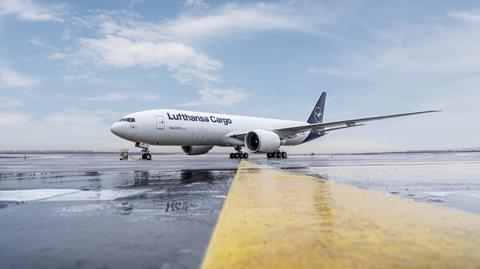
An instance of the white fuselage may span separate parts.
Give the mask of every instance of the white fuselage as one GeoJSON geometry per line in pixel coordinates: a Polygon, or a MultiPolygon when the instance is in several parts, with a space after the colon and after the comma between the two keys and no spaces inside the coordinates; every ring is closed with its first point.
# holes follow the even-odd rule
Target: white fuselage
{"type": "MultiPolygon", "coordinates": [[[[244,133],[257,129],[273,130],[274,129],[283,128],[305,124],[304,122],[252,117],[222,114],[198,112],[169,109],[160,109],[138,112],[125,116],[122,120],[113,124],[111,130],[114,134],[129,141],[146,143],[152,145],[173,145],[186,146],[201,145],[224,146],[244,146],[244,141],[230,137],[231,134],[244,133]]],[[[309,133],[305,131],[283,141],[282,145],[298,145],[305,141],[309,133]]]]}

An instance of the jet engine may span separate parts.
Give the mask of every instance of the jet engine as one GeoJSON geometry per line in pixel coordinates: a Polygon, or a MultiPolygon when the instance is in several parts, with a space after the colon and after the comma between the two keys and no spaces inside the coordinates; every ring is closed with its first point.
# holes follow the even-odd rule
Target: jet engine
{"type": "Polygon", "coordinates": [[[280,137],[274,132],[266,130],[260,129],[249,131],[245,137],[245,144],[248,150],[255,153],[268,153],[277,151],[282,143],[280,137]]]}
{"type": "Polygon", "coordinates": [[[181,147],[184,153],[188,155],[196,155],[205,154],[209,152],[213,147],[214,146],[183,146],[181,147]]]}

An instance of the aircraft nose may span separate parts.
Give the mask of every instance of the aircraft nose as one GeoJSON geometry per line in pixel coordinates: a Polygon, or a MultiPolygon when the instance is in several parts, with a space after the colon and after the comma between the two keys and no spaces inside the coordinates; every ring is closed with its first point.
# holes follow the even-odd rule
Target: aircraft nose
{"type": "Polygon", "coordinates": [[[118,136],[120,136],[121,130],[120,124],[119,123],[115,123],[110,127],[110,131],[114,134],[118,136]]]}

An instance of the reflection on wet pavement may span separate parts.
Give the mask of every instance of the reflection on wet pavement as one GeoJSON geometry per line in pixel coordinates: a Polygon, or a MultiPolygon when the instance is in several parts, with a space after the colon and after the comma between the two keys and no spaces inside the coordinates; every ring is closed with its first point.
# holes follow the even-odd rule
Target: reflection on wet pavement
{"type": "MultiPolygon", "coordinates": [[[[199,266],[237,167],[239,161],[227,159],[226,155],[185,156],[181,155],[154,156],[155,161],[118,161],[118,155],[32,155],[31,159],[15,158],[0,158],[0,268],[37,268],[41,267],[56,268],[75,267],[92,268],[129,268],[133,267],[164,268],[195,268],[199,266]]],[[[294,173],[311,175],[356,186],[365,189],[383,192],[421,202],[442,205],[480,214],[480,153],[466,154],[411,154],[290,156],[285,160],[266,160],[263,155],[253,157],[250,161],[288,170],[294,173]]],[[[338,218],[328,205],[331,198],[324,186],[317,186],[313,195],[315,215],[322,216],[322,221],[335,223],[338,218]]],[[[265,193],[278,190],[274,183],[262,189],[265,193]]],[[[251,168],[249,172],[254,175],[259,173],[259,169],[251,168]]],[[[251,197],[262,203],[262,196],[251,197]]]]}
{"type": "Polygon", "coordinates": [[[122,162],[111,160],[102,160],[103,164],[97,171],[87,166],[88,162],[82,158],[64,161],[70,167],[58,167],[49,172],[37,172],[35,167],[44,168],[33,160],[32,171],[20,172],[13,165],[3,170],[0,179],[0,268],[67,268],[71,267],[98,268],[194,268],[199,266],[217,217],[227,193],[237,164],[233,162],[217,169],[205,169],[193,162],[187,167],[179,170],[176,161],[162,161],[161,169],[149,163],[135,163],[131,171],[120,166],[122,162]],[[113,168],[108,169],[108,161],[113,168]]]}
{"type": "Polygon", "coordinates": [[[404,154],[377,154],[355,155],[323,155],[311,157],[303,156],[296,156],[289,158],[287,162],[258,160],[254,162],[268,165],[298,173],[322,178],[355,186],[364,189],[383,192],[421,202],[432,203],[480,214],[480,152],[470,153],[404,154]]]}

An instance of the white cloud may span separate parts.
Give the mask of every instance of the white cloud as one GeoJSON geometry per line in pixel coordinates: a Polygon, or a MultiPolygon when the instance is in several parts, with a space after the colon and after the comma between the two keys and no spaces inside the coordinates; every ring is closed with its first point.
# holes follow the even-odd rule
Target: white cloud
{"type": "Polygon", "coordinates": [[[38,79],[21,74],[14,70],[6,66],[4,66],[0,65],[0,88],[31,88],[39,84],[39,80],[38,79]]]}
{"type": "Polygon", "coordinates": [[[39,47],[45,47],[45,44],[41,38],[37,36],[32,37],[29,41],[32,44],[39,47]]]}
{"type": "Polygon", "coordinates": [[[105,94],[97,95],[93,96],[90,96],[82,98],[82,100],[87,101],[98,101],[113,102],[126,100],[130,98],[130,96],[126,94],[120,93],[107,93],[105,94]]]}
{"type": "Polygon", "coordinates": [[[208,6],[206,2],[202,0],[186,0],[184,4],[186,7],[193,8],[204,8],[208,6]]]}
{"type": "Polygon", "coordinates": [[[0,112],[0,125],[5,126],[12,126],[24,124],[30,121],[30,116],[22,113],[1,112],[0,112]]]}
{"type": "MultiPolygon", "coordinates": [[[[86,61],[94,61],[99,67],[122,68],[164,68],[173,73],[172,77],[182,84],[203,88],[220,79],[220,71],[223,66],[220,61],[212,58],[195,47],[196,39],[210,40],[214,37],[233,36],[264,31],[292,31],[314,33],[318,24],[328,23],[332,20],[330,15],[314,16],[290,3],[259,3],[255,4],[226,4],[214,9],[188,9],[180,14],[178,18],[153,23],[139,20],[139,16],[130,12],[124,12],[120,14],[112,12],[103,12],[89,21],[94,20],[99,27],[99,37],[79,39],[80,48],[76,49],[67,57],[63,54],[50,54],[51,59],[63,59],[72,63],[85,65],[86,61]]],[[[186,6],[203,6],[202,1],[186,1],[186,6]]],[[[68,76],[79,77],[73,74],[68,76]]]]}
{"type": "Polygon", "coordinates": [[[313,66],[308,69],[308,71],[309,73],[315,75],[335,76],[355,76],[356,74],[354,72],[343,69],[337,68],[328,67],[326,68],[314,66],[313,66]]]}
{"type": "Polygon", "coordinates": [[[61,20],[61,15],[63,7],[59,5],[51,6],[47,6],[28,0],[2,0],[0,3],[0,15],[8,15],[10,14],[18,16],[20,19],[28,21],[56,21],[61,20]]]}
{"type": "Polygon", "coordinates": [[[134,6],[143,2],[145,1],[143,0],[128,0],[128,6],[130,7],[134,7],[134,6]]]}
{"type": "Polygon", "coordinates": [[[480,22],[480,12],[462,11],[453,11],[448,13],[448,16],[452,18],[466,21],[475,22],[480,22]]]}
{"type": "Polygon", "coordinates": [[[203,89],[197,91],[200,95],[200,100],[194,101],[190,101],[183,104],[182,105],[187,107],[208,105],[212,105],[227,106],[235,104],[243,101],[248,98],[251,94],[245,90],[237,89],[203,89]]]}
{"type": "MultiPolygon", "coordinates": [[[[450,18],[446,16],[420,24],[412,23],[403,23],[394,27],[372,32],[374,39],[369,39],[367,44],[357,44],[345,53],[339,65],[332,67],[325,67],[307,70],[313,74],[342,75],[342,80],[349,79],[354,81],[355,88],[343,93],[336,94],[340,104],[344,103],[342,97],[349,100],[349,111],[368,113],[382,110],[389,113],[427,109],[440,109],[445,112],[415,118],[416,126],[406,121],[404,125],[400,120],[382,123],[386,128],[376,131],[375,136],[381,136],[385,129],[395,133],[383,133],[401,145],[407,145],[411,148],[454,148],[478,146],[479,125],[469,124],[480,117],[480,110],[478,106],[480,86],[480,30],[477,24],[452,22],[450,18]]],[[[367,130],[360,139],[369,140],[367,130]]]]}
{"type": "MultiPolygon", "coordinates": [[[[64,75],[63,78],[66,81],[72,81],[79,80],[93,82],[109,82],[110,80],[102,76],[100,72],[95,72],[97,71],[89,68],[90,67],[81,66],[79,69],[74,72],[69,73],[64,75]]],[[[69,57],[66,55],[64,55],[64,57],[69,57]]]]}
{"type": "Polygon", "coordinates": [[[75,126],[79,128],[86,128],[90,126],[103,126],[106,124],[112,124],[107,120],[117,115],[117,112],[109,111],[88,111],[68,110],[70,111],[60,112],[54,113],[43,118],[46,123],[51,123],[55,125],[60,125],[66,128],[71,128],[71,126],[75,126]]]}
{"type": "Polygon", "coordinates": [[[0,95],[0,107],[3,108],[7,109],[11,108],[15,108],[23,105],[23,103],[19,100],[14,98],[6,97],[1,97],[0,95]]]}
{"type": "Polygon", "coordinates": [[[47,59],[54,60],[61,60],[66,58],[67,56],[66,54],[58,52],[54,52],[46,56],[47,59]]]}
{"type": "Polygon", "coordinates": [[[0,112],[0,125],[10,127],[15,133],[15,137],[8,132],[0,132],[0,149],[4,150],[25,149],[57,149],[88,150],[94,148],[98,150],[107,149],[111,150],[131,146],[133,146],[133,144],[116,137],[109,130],[111,125],[128,112],[120,112],[105,110],[85,110],[71,109],[64,111],[58,112],[45,116],[37,116],[20,113],[0,112]],[[32,135],[32,130],[35,130],[35,135],[32,135]]]}
{"type": "Polygon", "coordinates": [[[302,32],[316,32],[316,24],[329,23],[333,20],[326,14],[321,14],[321,16],[314,17],[304,11],[299,12],[295,7],[288,4],[278,3],[262,3],[246,5],[232,4],[226,4],[208,13],[200,15],[195,15],[185,14],[174,20],[168,21],[162,25],[159,29],[163,29],[164,34],[187,40],[197,38],[227,35],[237,35],[241,33],[272,30],[286,30],[302,32]]]}
{"type": "Polygon", "coordinates": [[[110,66],[118,68],[137,67],[164,67],[174,72],[175,76],[180,82],[187,83],[194,80],[209,81],[215,81],[217,78],[214,72],[221,67],[221,62],[211,59],[207,56],[182,43],[167,41],[153,42],[133,40],[123,37],[108,35],[104,38],[100,39],[82,39],[81,42],[84,50],[88,51],[100,65],[110,66]]]}
{"type": "Polygon", "coordinates": [[[152,94],[147,94],[143,95],[139,95],[141,96],[143,100],[148,101],[156,101],[161,99],[161,96],[160,95],[152,94]]]}
{"type": "Polygon", "coordinates": [[[413,24],[401,24],[401,26],[374,32],[375,40],[364,46],[358,45],[349,52],[344,54],[343,65],[332,67],[313,67],[308,70],[310,74],[347,76],[357,79],[373,81],[385,81],[391,79],[397,79],[403,82],[406,76],[415,77],[415,81],[423,81],[427,79],[443,79],[447,77],[456,80],[469,76],[480,74],[480,28],[470,24],[453,24],[446,21],[436,22],[434,23],[425,23],[421,25],[413,24]]]}
{"type": "Polygon", "coordinates": [[[138,100],[140,99],[146,101],[155,101],[160,99],[160,96],[155,94],[145,93],[135,91],[135,94],[125,93],[114,92],[101,94],[97,95],[93,95],[82,98],[83,101],[89,101],[110,102],[115,102],[129,100],[138,100]]]}
{"type": "Polygon", "coordinates": [[[155,23],[134,20],[133,14],[122,14],[122,20],[115,19],[113,15],[106,13],[99,16],[102,33],[106,35],[114,35],[137,40],[160,41],[173,40],[190,43],[196,39],[229,36],[237,36],[243,33],[251,33],[263,31],[290,31],[312,33],[317,33],[320,25],[329,24],[334,21],[333,15],[326,13],[319,15],[310,13],[306,10],[302,10],[293,4],[275,3],[240,4],[230,3],[217,8],[198,12],[183,12],[178,18],[155,23]]]}

